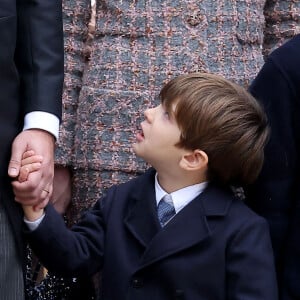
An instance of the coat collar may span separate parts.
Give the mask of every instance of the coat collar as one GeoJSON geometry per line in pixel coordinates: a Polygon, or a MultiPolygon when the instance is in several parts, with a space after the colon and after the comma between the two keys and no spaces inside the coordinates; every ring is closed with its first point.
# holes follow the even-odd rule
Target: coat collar
{"type": "Polygon", "coordinates": [[[232,199],[232,194],[220,188],[213,184],[209,184],[207,188],[176,215],[165,227],[161,228],[158,221],[156,209],[154,182],[155,170],[151,169],[139,178],[138,187],[135,187],[128,211],[124,221],[125,225],[134,237],[145,247],[145,251],[141,260],[141,267],[144,267],[179,251],[181,251],[205,240],[210,236],[215,227],[210,225],[209,217],[214,216],[222,217],[226,215],[230,206],[232,199]]]}
{"type": "Polygon", "coordinates": [[[126,214],[124,219],[125,225],[136,239],[145,247],[149,244],[153,237],[161,228],[157,218],[155,217],[157,213],[156,207],[154,182],[155,171],[154,169],[150,169],[143,175],[139,177],[135,184],[133,188],[132,197],[129,201],[129,206],[126,214]]]}

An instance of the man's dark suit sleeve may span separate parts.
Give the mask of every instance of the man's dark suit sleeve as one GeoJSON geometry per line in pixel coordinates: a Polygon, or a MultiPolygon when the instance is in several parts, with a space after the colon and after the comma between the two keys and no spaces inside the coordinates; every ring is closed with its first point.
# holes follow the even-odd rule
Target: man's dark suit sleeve
{"type": "Polygon", "coordinates": [[[64,67],[63,62],[63,41],[62,18],[62,7],[61,0],[17,0],[17,7],[18,24],[17,31],[17,44],[15,58],[17,68],[20,78],[20,96],[23,106],[23,114],[33,111],[43,111],[51,113],[61,119],[61,99],[64,67]]]}

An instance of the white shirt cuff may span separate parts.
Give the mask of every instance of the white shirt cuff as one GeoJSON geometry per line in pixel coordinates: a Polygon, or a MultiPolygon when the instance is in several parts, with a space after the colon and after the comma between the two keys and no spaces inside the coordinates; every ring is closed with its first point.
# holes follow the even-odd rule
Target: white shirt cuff
{"type": "Polygon", "coordinates": [[[41,217],[34,221],[31,221],[27,220],[24,216],[24,219],[23,219],[25,223],[31,232],[32,231],[33,231],[38,228],[38,227],[44,218],[45,216],[45,212],[41,217]]]}
{"type": "Polygon", "coordinates": [[[59,132],[59,124],[60,122],[58,117],[53,114],[47,112],[39,111],[35,111],[29,113],[25,115],[24,121],[24,125],[23,130],[32,129],[41,129],[46,131],[50,133],[58,140],[59,132]]]}

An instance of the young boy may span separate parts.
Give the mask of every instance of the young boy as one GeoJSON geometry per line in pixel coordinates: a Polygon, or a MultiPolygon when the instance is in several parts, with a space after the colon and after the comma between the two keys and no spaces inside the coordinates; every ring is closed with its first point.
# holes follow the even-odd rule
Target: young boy
{"type": "MultiPolygon", "coordinates": [[[[50,205],[40,210],[24,206],[26,222],[31,229],[25,231],[34,251],[49,270],[65,276],[90,275],[102,270],[102,300],[138,299],[164,300],[169,299],[212,300],[277,300],[277,289],[273,259],[268,229],[265,221],[254,213],[233,195],[229,185],[250,183],[258,176],[263,160],[263,151],[268,135],[267,121],[261,108],[252,96],[242,88],[216,75],[194,73],[180,76],[170,81],[160,92],[161,105],[145,111],[145,119],[133,145],[134,152],[153,166],[146,173],[124,184],[111,187],[104,198],[97,202],[91,211],[87,212],[80,222],[70,230],[66,228],[62,219],[50,205]]],[[[23,172],[34,171],[35,156],[24,154],[23,172]]]]}

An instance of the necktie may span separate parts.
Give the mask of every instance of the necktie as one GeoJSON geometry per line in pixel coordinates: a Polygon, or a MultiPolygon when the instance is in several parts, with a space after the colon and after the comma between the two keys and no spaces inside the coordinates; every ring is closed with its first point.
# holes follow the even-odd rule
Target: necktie
{"type": "Polygon", "coordinates": [[[167,202],[166,200],[171,198],[171,200],[172,200],[171,196],[167,194],[161,199],[158,205],[158,218],[160,223],[162,227],[176,214],[173,204],[174,203],[169,201],[167,202]]]}

